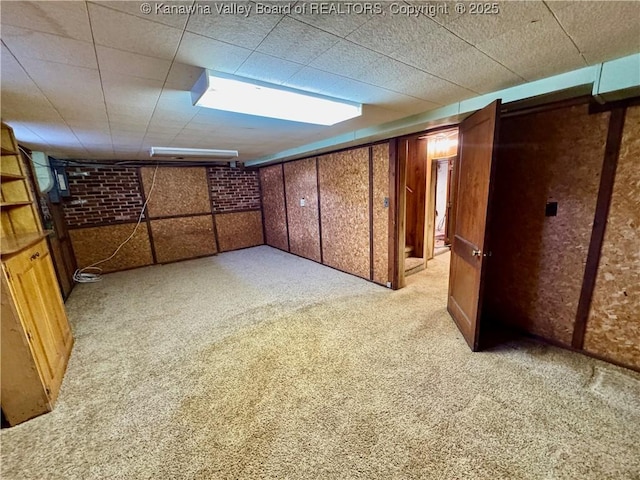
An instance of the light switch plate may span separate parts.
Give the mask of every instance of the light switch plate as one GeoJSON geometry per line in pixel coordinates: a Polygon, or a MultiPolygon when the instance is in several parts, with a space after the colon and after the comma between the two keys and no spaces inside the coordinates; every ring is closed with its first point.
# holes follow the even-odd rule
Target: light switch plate
{"type": "Polygon", "coordinates": [[[306,205],[306,201],[305,198],[301,198],[300,201],[300,206],[303,207],[306,205]]]}

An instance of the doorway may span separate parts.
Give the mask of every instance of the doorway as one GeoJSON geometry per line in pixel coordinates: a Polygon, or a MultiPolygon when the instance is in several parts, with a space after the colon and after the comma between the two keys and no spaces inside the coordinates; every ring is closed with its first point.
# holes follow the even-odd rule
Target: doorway
{"type": "Polygon", "coordinates": [[[404,176],[403,200],[404,208],[404,223],[400,263],[403,276],[411,275],[427,268],[428,262],[435,255],[449,251],[450,247],[449,231],[452,218],[451,209],[454,194],[452,186],[458,141],[458,128],[448,128],[432,132],[418,134],[402,138],[399,143],[399,157],[403,164],[404,176]]]}

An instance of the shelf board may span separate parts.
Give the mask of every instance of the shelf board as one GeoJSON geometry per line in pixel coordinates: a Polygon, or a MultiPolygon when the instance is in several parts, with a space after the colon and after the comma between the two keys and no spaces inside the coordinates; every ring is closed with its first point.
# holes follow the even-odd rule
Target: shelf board
{"type": "Polygon", "coordinates": [[[25,178],[23,175],[10,173],[4,173],[0,172],[0,181],[24,180],[25,178]]]}
{"type": "Polygon", "coordinates": [[[18,202],[1,202],[0,205],[1,208],[12,208],[22,206],[30,205],[33,203],[30,201],[20,201],[18,202]]]}
{"type": "Polygon", "coordinates": [[[42,232],[34,232],[3,237],[0,240],[0,255],[4,256],[17,253],[35,244],[42,239],[48,236],[52,231],[44,231],[42,232]]]}

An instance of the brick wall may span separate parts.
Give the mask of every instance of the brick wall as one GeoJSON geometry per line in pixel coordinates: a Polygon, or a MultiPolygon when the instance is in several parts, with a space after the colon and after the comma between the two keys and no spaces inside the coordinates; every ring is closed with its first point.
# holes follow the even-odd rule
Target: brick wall
{"type": "Polygon", "coordinates": [[[252,171],[241,168],[233,168],[222,166],[217,166],[208,168],[211,192],[212,208],[214,213],[224,213],[242,210],[261,209],[261,202],[258,175],[257,171],[252,171]]]}
{"type": "Polygon", "coordinates": [[[143,204],[136,168],[116,167],[101,168],[79,167],[68,167],[67,171],[69,183],[69,189],[72,197],[63,200],[63,206],[66,220],[69,227],[78,227],[90,225],[119,222],[137,221],[143,204]]]}
{"type": "MultiPolygon", "coordinates": [[[[130,222],[137,221],[143,201],[136,167],[112,167],[67,167],[71,198],[62,199],[66,221],[70,228],[76,228],[99,224],[130,222]]],[[[225,213],[239,211],[261,209],[261,202],[257,171],[251,171],[240,168],[232,168],[224,166],[216,166],[207,168],[210,182],[212,209],[213,213],[225,213]]]]}

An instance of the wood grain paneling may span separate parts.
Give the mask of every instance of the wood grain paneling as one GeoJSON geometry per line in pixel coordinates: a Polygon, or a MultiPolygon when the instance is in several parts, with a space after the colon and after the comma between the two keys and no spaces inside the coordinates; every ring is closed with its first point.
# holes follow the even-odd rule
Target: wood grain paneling
{"type": "Polygon", "coordinates": [[[220,250],[221,252],[240,249],[264,244],[262,221],[261,211],[257,210],[253,211],[240,212],[215,215],[216,228],[220,250]]]}
{"type": "Polygon", "coordinates": [[[375,145],[372,147],[373,183],[373,230],[372,234],[373,240],[373,280],[378,283],[386,285],[390,280],[389,275],[389,213],[388,200],[390,195],[389,190],[389,143],[375,145]],[[385,199],[388,203],[385,207],[385,199]]]}
{"type": "Polygon", "coordinates": [[[405,213],[406,217],[406,245],[414,247],[414,253],[410,256],[422,257],[425,249],[425,216],[427,176],[427,172],[430,168],[430,163],[428,164],[425,158],[426,143],[418,138],[410,138],[408,142],[406,173],[406,209],[405,213]]]}
{"type": "Polygon", "coordinates": [[[640,369],[640,188],[640,107],[632,107],[627,110],[620,151],[608,218],[586,331],[584,346],[585,350],[626,365],[640,369]]]}
{"type": "MultiPolygon", "coordinates": [[[[206,167],[158,167],[153,192],[147,206],[147,210],[150,218],[179,215],[186,215],[210,212],[211,208],[206,167]]],[[[148,198],[152,183],[155,167],[145,167],[140,169],[146,199],[148,198]]]]}
{"type": "Polygon", "coordinates": [[[323,258],[325,264],[369,280],[370,274],[369,187],[369,148],[365,147],[326,155],[319,157],[318,173],[319,177],[323,258]]]}
{"type": "Polygon", "coordinates": [[[157,220],[152,220],[150,223],[157,262],[162,263],[214,254],[216,253],[216,245],[213,227],[213,219],[211,215],[196,216],[157,220]]]}
{"type": "Polygon", "coordinates": [[[262,196],[262,203],[264,220],[265,242],[266,244],[283,250],[288,251],[288,238],[284,186],[283,169],[282,165],[275,165],[260,169],[260,180],[262,196]]]}
{"type": "Polygon", "coordinates": [[[316,161],[315,157],[284,164],[287,209],[290,252],[319,262],[321,261],[320,246],[318,198],[316,161]],[[300,205],[303,200],[304,206],[300,205]]]}
{"type": "MultiPolygon", "coordinates": [[[[70,230],[69,232],[79,269],[109,257],[123,241],[127,239],[134,229],[135,224],[119,224],[110,226],[94,227],[70,230]]],[[[105,273],[153,264],[153,260],[147,227],[146,223],[142,223],[133,237],[128,243],[124,245],[115,257],[107,262],[98,265],[105,273]]]]}
{"type": "Polygon", "coordinates": [[[571,343],[592,228],[607,135],[609,114],[588,115],[586,104],[502,120],[494,199],[492,207],[491,249],[492,255],[489,265],[485,303],[487,317],[516,325],[524,330],[566,345],[571,343]],[[546,202],[558,202],[557,216],[545,216],[546,202]]]}

